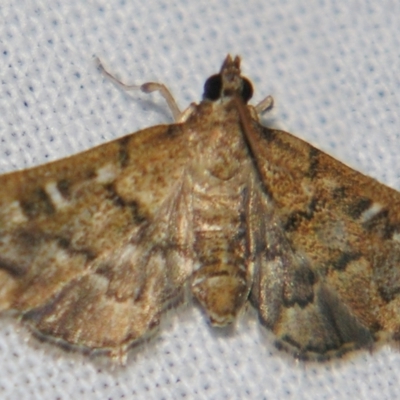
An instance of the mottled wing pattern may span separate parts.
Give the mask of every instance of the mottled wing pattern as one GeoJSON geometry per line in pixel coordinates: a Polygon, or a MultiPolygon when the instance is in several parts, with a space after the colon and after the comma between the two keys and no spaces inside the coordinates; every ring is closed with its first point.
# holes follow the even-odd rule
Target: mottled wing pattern
{"type": "Polygon", "coordinates": [[[185,227],[186,205],[181,189],[184,166],[187,159],[186,146],[182,145],[182,127],[178,124],[148,129],[66,159],[28,170],[0,176],[0,309],[16,311],[33,329],[42,335],[71,347],[108,350],[115,357],[123,357],[128,346],[143,339],[158,323],[162,309],[177,300],[191,271],[192,259],[188,253],[190,236],[179,228],[179,224],[185,227]]]}
{"type": "MultiPolygon", "coordinates": [[[[251,82],[240,74],[240,58],[227,56],[218,74],[207,79],[202,103],[191,105],[178,124],[150,128],[72,157],[40,167],[0,176],[0,311],[13,310],[41,336],[70,348],[101,350],[124,362],[128,347],[145,339],[158,324],[163,311],[191,290],[213,325],[223,326],[233,322],[248,300],[256,309],[262,323],[276,335],[278,346],[294,354],[297,358],[323,360],[356,348],[371,347],[375,342],[400,339],[400,194],[393,190],[355,171],[288,133],[267,128],[259,124],[256,114],[272,106],[272,100],[267,98],[256,107],[245,106],[252,94],[251,82]]],[[[177,107],[165,86],[153,83],[141,85],[142,91],[160,90],[176,113],[177,107]]]]}
{"type": "Polygon", "coordinates": [[[303,359],[325,359],[361,347],[371,347],[376,340],[398,339],[400,331],[400,194],[374,180],[355,171],[303,141],[283,131],[272,130],[255,123],[253,127],[257,145],[255,159],[262,188],[249,215],[261,216],[263,222],[255,224],[259,231],[254,235],[260,243],[255,243],[254,280],[251,295],[251,303],[257,308],[261,321],[277,335],[277,344],[303,359]]]}

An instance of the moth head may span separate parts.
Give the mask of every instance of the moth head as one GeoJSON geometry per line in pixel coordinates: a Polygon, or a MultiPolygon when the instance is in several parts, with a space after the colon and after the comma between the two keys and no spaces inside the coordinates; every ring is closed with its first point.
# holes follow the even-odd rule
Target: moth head
{"type": "Polygon", "coordinates": [[[203,99],[208,100],[215,101],[220,99],[237,95],[246,103],[250,100],[253,94],[253,88],[250,80],[242,76],[241,77],[240,64],[240,57],[236,56],[233,60],[229,54],[223,63],[219,74],[212,75],[205,81],[203,99]]]}

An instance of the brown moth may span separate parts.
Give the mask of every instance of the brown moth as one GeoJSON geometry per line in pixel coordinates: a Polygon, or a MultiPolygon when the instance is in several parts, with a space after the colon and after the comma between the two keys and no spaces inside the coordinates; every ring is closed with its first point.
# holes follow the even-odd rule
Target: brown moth
{"type": "Polygon", "coordinates": [[[255,308],[262,324],[276,335],[276,344],[300,359],[324,360],[357,348],[370,348],[377,341],[396,341],[400,334],[400,196],[398,192],[351,169],[289,133],[268,128],[259,124],[258,115],[272,106],[272,98],[268,97],[256,107],[246,105],[252,94],[252,84],[240,74],[240,59],[227,56],[219,73],[206,80],[203,100],[181,114],[168,90],[161,84],[147,83],[139,88],[146,92],[157,90],[167,99],[177,123],[149,128],[57,162],[0,176],[0,309],[13,311],[38,336],[67,348],[90,352],[103,352],[124,363],[128,348],[143,341],[158,325],[165,310],[192,295],[202,307],[213,325],[222,326],[232,323],[248,302],[255,308]]]}

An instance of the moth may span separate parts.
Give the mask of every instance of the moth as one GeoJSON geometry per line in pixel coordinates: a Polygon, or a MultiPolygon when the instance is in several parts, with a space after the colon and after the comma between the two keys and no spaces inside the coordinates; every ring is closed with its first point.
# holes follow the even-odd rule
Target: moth
{"type": "Polygon", "coordinates": [[[158,90],[166,98],[177,122],[148,128],[81,153],[49,164],[0,176],[0,308],[2,312],[13,312],[39,337],[69,349],[91,353],[102,352],[123,363],[129,348],[145,341],[158,325],[166,310],[192,297],[198,302],[214,327],[232,324],[248,303],[255,309],[262,324],[275,335],[276,345],[300,359],[325,360],[359,348],[371,348],[375,342],[397,341],[400,337],[400,196],[398,192],[350,168],[289,133],[260,125],[259,114],[273,106],[270,96],[257,106],[246,105],[254,93],[250,81],[241,75],[239,57],[231,58],[228,54],[219,72],[205,82],[203,100],[181,113],[165,86],[149,82],[140,87],[143,92],[158,90]]]}

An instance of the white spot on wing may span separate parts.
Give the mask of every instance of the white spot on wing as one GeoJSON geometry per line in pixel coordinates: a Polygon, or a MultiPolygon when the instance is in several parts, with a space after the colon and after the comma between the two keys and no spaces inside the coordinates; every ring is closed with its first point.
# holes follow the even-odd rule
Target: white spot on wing
{"type": "Polygon", "coordinates": [[[68,206],[69,202],[64,198],[58,189],[57,186],[56,182],[51,182],[47,184],[46,183],[45,189],[46,193],[50,196],[52,203],[57,209],[60,209],[65,207],[68,206]]]}
{"type": "Polygon", "coordinates": [[[113,164],[109,163],[102,167],[97,170],[97,176],[96,181],[101,184],[106,184],[110,183],[115,180],[118,174],[118,168],[113,164]]]}
{"type": "Polygon", "coordinates": [[[381,204],[377,203],[373,203],[370,208],[369,208],[362,213],[360,218],[363,223],[364,223],[371,219],[372,218],[381,211],[383,207],[381,204]]]}

